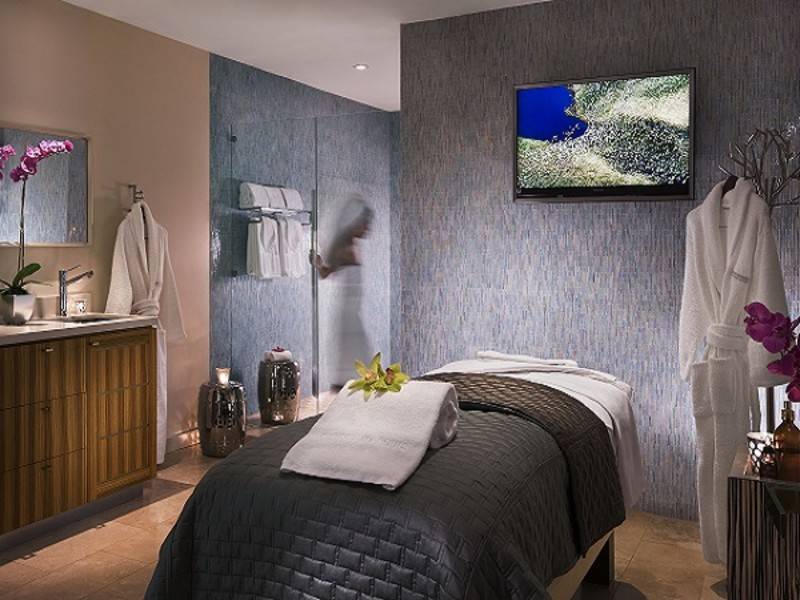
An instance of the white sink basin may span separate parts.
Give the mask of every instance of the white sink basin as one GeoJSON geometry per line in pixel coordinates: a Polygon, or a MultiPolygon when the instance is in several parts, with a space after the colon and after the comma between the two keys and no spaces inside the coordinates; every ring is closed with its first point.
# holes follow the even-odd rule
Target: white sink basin
{"type": "Polygon", "coordinates": [[[108,321],[129,317],[129,315],[98,313],[83,313],[79,314],[76,314],[65,317],[54,317],[46,320],[66,322],[77,323],[90,323],[108,321]]]}

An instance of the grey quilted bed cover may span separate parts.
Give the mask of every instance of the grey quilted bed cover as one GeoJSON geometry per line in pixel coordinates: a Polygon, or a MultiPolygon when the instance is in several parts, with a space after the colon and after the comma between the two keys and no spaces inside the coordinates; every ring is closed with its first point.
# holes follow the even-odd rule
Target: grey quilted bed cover
{"type": "Polygon", "coordinates": [[[457,387],[460,405],[458,435],[446,448],[428,452],[419,468],[401,488],[393,492],[374,486],[279,473],[283,456],[316,422],[313,418],[283,427],[254,440],[211,469],[196,488],[163,545],[146,597],[175,600],[192,598],[244,600],[253,598],[347,600],[374,598],[387,600],[458,599],[504,600],[547,599],[546,585],[573,565],[583,550],[624,520],[624,508],[613,450],[604,424],[581,403],[556,390],[530,382],[480,374],[443,374],[427,378],[448,381],[457,387]]]}

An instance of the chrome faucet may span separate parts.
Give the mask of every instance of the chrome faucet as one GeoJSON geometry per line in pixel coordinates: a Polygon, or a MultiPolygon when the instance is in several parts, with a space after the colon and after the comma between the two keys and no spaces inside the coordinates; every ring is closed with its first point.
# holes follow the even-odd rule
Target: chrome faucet
{"type": "Polygon", "coordinates": [[[85,278],[91,278],[94,274],[94,270],[89,270],[68,279],[66,274],[80,267],[80,264],[69,269],[63,270],[59,270],[58,275],[58,297],[59,301],[58,316],[63,317],[68,316],[68,286],[85,278]]]}

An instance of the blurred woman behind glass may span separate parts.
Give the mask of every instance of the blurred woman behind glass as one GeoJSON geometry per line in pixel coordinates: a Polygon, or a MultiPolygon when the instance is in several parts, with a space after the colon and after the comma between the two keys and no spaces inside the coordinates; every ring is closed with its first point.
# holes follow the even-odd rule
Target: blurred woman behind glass
{"type": "Polygon", "coordinates": [[[356,360],[369,361],[375,353],[366,331],[361,313],[363,290],[361,266],[357,240],[366,238],[369,234],[374,212],[360,195],[352,194],[336,217],[334,234],[323,258],[317,255],[315,265],[322,279],[330,279],[334,285],[333,340],[331,347],[329,369],[331,387],[336,390],[341,389],[347,381],[355,377],[354,364],[356,360]]]}

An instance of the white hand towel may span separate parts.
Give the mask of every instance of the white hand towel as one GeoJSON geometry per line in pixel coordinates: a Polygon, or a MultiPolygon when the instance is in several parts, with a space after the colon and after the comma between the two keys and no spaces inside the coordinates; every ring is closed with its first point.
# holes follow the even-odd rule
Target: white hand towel
{"type": "Polygon", "coordinates": [[[285,349],[280,351],[274,349],[265,353],[264,358],[265,360],[274,362],[281,361],[291,361],[293,357],[291,351],[285,349]]]}
{"type": "Polygon", "coordinates": [[[302,210],[304,206],[302,198],[300,194],[296,189],[290,188],[283,188],[282,190],[283,196],[285,203],[286,208],[298,210],[302,210]]]}
{"type": "Polygon", "coordinates": [[[252,208],[269,206],[269,200],[267,196],[265,187],[254,183],[243,182],[240,184],[239,203],[240,208],[252,208]]]}
{"type": "Polygon", "coordinates": [[[296,278],[302,277],[306,271],[306,266],[307,258],[304,243],[304,237],[301,223],[294,219],[290,218],[281,218],[277,219],[279,230],[282,267],[282,273],[285,277],[296,278]]]}
{"type": "Polygon", "coordinates": [[[290,449],[283,461],[280,470],[324,478],[378,484],[390,490],[398,488],[411,476],[421,462],[428,448],[437,449],[447,444],[455,437],[458,419],[457,397],[454,386],[445,383],[410,381],[398,393],[387,393],[366,398],[363,392],[343,388],[320,419],[307,434],[290,449]]]}
{"type": "Polygon", "coordinates": [[[509,354],[493,351],[477,351],[477,358],[481,359],[502,360],[527,364],[534,364],[560,366],[577,367],[579,363],[570,359],[545,359],[534,357],[529,355],[509,354]]]}
{"type": "Polygon", "coordinates": [[[274,220],[265,218],[258,222],[250,223],[248,227],[247,262],[248,275],[264,279],[281,277],[282,273],[278,226],[274,220]]]}

